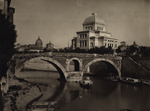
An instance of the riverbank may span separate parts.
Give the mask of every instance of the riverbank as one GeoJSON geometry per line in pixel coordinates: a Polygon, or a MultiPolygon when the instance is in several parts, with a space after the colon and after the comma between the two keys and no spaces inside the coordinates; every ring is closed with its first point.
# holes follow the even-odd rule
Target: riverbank
{"type": "Polygon", "coordinates": [[[35,85],[23,80],[15,78],[11,78],[7,79],[9,80],[9,89],[7,94],[5,94],[3,98],[3,102],[4,106],[3,107],[3,111],[26,111],[26,105],[30,102],[36,98],[37,98],[42,95],[42,93],[38,87],[36,86],[35,85]]]}

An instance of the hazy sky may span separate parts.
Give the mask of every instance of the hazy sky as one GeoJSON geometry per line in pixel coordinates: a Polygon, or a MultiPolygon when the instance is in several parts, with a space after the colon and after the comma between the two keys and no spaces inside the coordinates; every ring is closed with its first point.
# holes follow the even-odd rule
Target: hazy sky
{"type": "Polygon", "coordinates": [[[14,21],[15,26],[16,24],[17,35],[18,33],[17,43],[24,44],[34,44],[38,37],[40,36],[44,44],[44,45],[50,41],[57,47],[64,47],[68,46],[68,40],[71,46],[71,39],[75,36],[77,31],[83,31],[82,24],[87,17],[91,15],[93,12],[100,16],[106,23],[106,30],[111,33],[113,37],[117,38],[120,41],[126,41],[130,46],[135,40],[138,45],[146,46],[146,45],[150,46],[149,25],[149,16],[148,10],[149,0],[12,0],[11,4],[10,6],[15,8],[14,21]]]}

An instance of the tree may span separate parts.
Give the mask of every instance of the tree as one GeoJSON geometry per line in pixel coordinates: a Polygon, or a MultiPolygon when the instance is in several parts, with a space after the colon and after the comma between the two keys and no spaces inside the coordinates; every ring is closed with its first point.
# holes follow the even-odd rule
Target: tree
{"type": "Polygon", "coordinates": [[[106,46],[101,46],[99,50],[99,53],[97,54],[104,54],[106,48],[104,47],[106,46]]]}
{"type": "Polygon", "coordinates": [[[144,57],[149,56],[150,48],[142,46],[141,46],[139,51],[140,55],[141,53],[143,57],[144,55],[144,57]]]}
{"type": "Polygon", "coordinates": [[[6,16],[0,13],[0,79],[2,76],[6,76],[6,72],[8,68],[8,64],[14,52],[14,44],[16,41],[17,33],[16,35],[15,25],[14,25],[11,23],[9,21],[6,17],[6,16]]]}
{"type": "Polygon", "coordinates": [[[114,52],[114,51],[110,45],[108,48],[108,52],[109,54],[113,54],[114,52]]]}
{"type": "Polygon", "coordinates": [[[121,53],[122,52],[120,48],[122,46],[118,46],[118,48],[116,50],[117,53],[121,53]]]}

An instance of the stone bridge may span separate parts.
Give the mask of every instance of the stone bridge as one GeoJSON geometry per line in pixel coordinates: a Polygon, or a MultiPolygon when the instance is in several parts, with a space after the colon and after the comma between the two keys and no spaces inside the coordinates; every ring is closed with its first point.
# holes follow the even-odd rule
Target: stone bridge
{"type": "Polygon", "coordinates": [[[96,62],[101,61],[105,62],[112,65],[116,70],[118,74],[118,76],[121,76],[121,64],[122,58],[118,56],[106,55],[93,54],[81,53],[58,53],[46,52],[44,53],[35,53],[19,54],[15,54],[14,57],[15,61],[16,59],[16,64],[14,70],[15,68],[15,74],[18,74],[22,68],[30,62],[36,60],[42,60],[47,62],[51,64],[59,71],[60,77],[60,78],[64,78],[67,81],[78,81],[82,79],[84,73],[89,73],[89,66],[96,62]],[[74,64],[74,71],[71,71],[69,68],[69,67],[72,61],[74,64]]]}

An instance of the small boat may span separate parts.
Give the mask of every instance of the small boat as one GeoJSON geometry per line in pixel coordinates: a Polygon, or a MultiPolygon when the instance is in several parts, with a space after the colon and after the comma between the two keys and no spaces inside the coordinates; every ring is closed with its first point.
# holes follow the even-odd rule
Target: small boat
{"type": "Polygon", "coordinates": [[[150,86],[150,80],[142,80],[142,83],[146,85],[150,86]]]}
{"type": "Polygon", "coordinates": [[[85,77],[87,78],[83,78],[80,82],[79,80],[80,85],[85,86],[89,86],[93,84],[93,83],[90,79],[90,77],[85,77]]]}
{"type": "Polygon", "coordinates": [[[118,78],[120,77],[115,76],[112,76],[108,77],[104,77],[105,80],[114,81],[118,81],[118,78]]]}
{"type": "Polygon", "coordinates": [[[138,84],[142,82],[138,79],[126,77],[121,77],[119,80],[123,82],[134,84],[138,84]]]}
{"type": "Polygon", "coordinates": [[[110,78],[110,81],[118,81],[118,78],[116,77],[112,77],[114,78],[110,78]]]}

